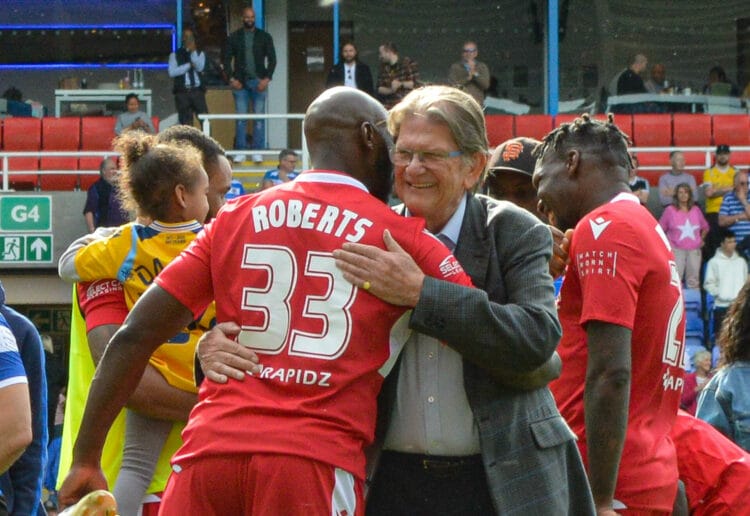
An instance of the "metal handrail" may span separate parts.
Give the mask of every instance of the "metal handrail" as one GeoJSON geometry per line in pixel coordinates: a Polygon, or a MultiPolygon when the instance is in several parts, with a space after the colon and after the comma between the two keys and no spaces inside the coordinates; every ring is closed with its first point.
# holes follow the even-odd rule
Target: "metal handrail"
{"type": "Polygon", "coordinates": [[[70,175],[74,174],[81,175],[97,175],[100,173],[98,169],[90,169],[60,170],[50,169],[28,170],[9,170],[9,158],[24,157],[36,157],[40,158],[49,157],[102,157],[103,158],[120,155],[116,152],[112,151],[0,151],[0,158],[2,161],[2,188],[0,191],[9,191],[10,176],[15,175],[70,175]]]}

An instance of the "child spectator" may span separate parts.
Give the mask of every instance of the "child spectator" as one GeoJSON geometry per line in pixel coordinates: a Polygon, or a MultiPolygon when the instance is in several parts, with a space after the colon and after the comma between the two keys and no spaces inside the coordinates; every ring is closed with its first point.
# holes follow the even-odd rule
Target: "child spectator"
{"type": "Polygon", "coordinates": [[[700,209],[695,203],[691,186],[686,183],[680,183],[675,188],[672,204],[665,209],[660,219],[659,223],[666,233],[674,254],[680,279],[684,281],[688,288],[695,289],[700,287],[701,248],[709,228],[708,224],[700,209]]]}
{"type": "Polygon", "coordinates": [[[713,319],[715,333],[719,333],[725,315],[730,304],[734,301],[748,277],[748,266],[746,260],[736,252],[737,243],[734,233],[727,228],[720,231],[720,246],[713,257],[707,263],[704,282],[704,289],[714,297],[713,319]]]}
{"type": "MultiPolygon", "coordinates": [[[[201,155],[191,146],[175,144],[158,144],[153,137],[137,131],[123,133],[115,142],[115,148],[123,157],[124,167],[120,182],[127,206],[136,210],[140,217],[152,221],[148,226],[137,223],[123,225],[107,238],[96,240],[84,246],[87,236],[72,245],[60,259],[60,276],[71,281],[90,281],[115,277],[123,283],[126,300],[129,309],[152,282],[156,275],[196,237],[208,212],[208,177],[201,163],[201,155]]],[[[122,465],[114,490],[120,512],[123,516],[136,515],[150,481],[162,447],[172,427],[172,421],[158,421],[128,410],[126,418],[126,434],[122,465]]],[[[151,358],[151,362],[172,386],[195,393],[193,362],[195,344],[209,324],[200,322],[192,325],[160,347],[151,358]]],[[[208,309],[201,320],[210,321],[213,317],[213,308],[208,309]]]]}

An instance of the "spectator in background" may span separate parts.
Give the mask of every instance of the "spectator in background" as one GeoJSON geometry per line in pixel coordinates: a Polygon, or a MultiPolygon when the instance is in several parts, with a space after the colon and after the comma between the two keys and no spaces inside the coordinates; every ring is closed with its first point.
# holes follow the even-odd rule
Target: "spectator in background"
{"type": "Polygon", "coordinates": [[[692,199],[698,200],[698,191],[695,178],[685,171],[685,161],[684,154],[680,151],[671,151],[670,158],[671,170],[660,177],[658,182],[659,194],[659,199],[662,206],[665,207],[673,203],[677,184],[685,183],[688,184],[692,191],[692,199]]]}
{"type": "Polygon", "coordinates": [[[294,170],[298,160],[296,152],[290,149],[283,149],[279,154],[279,163],[276,169],[272,169],[266,172],[263,177],[261,187],[261,191],[280,184],[294,180],[300,174],[294,170]]]}
{"type": "Polygon", "coordinates": [[[379,46],[379,59],[381,64],[377,84],[377,93],[379,99],[387,109],[391,108],[417,86],[418,80],[418,74],[417,63],[406,57],[400,58],[395,45],[391,42],[386,42],[379,46]]]}
{"type": "MultiPolygon", "coordinates": [[[[3,286],[0,281],[0,320],[6,322],[14,339],[28,383],[23,390],[28,389],[31,411],[31,440],[22,455],[15,460],[9,470],[0,477],[0,491],[4,494],[10,515],[37,515],[42,508],[41,501],[42,485],[47,457],[48,433],[48,399],[45,354],[40,336],[32,321],[7,305],[3,286]]],[[[0,419],[14,419],[13,411],[6,412],[6,407],[13,408],[11,403],[5,404],[0,394],[0,419]]],[[[0,335],[0,354],[4,356],[9,350],[5,335],[0,335]]],[[[12,441],[14,436],[10,436],[0,433],[0,442],[8,439],[12,441]]],[[[0,322],[0,334],[5,331],[0,322]]],[[[0,371],[4,359],[0,356],[0,371]]],[[[4,383],[0,372],[0,386],[4,383]]],[[[0,464],[0,471],[4,470],[0,464]]]]}
{"type": "Polygon", "coordinates": [[[730,229],[722,228],[719,232],[720,245],[713,258],[708,261],[705,272],[704,287],[707,293],[714,297],[713,318],[716,335],[720,332],[723,320],[729,306],[735,299],[748,278],[748,262],[736,252],[737,243],[734,233],[730,229]]]}
{"type": "Polygon", "coordinates": [[[616,91],[616,95],[622,95],[640,93],[648,93],[641,75],[646,69],[648,62],[647,57],[642,54],[637,54],[631,58],[627,69],[622,72],[618,78],[617,82],[616,91]]]}
{"type": "Polygon", "coordinates": [[[736,169],[729,164],[730,158],[730,146],[720,143],[716,148],[714,167],[704,170],[702,187],[705,198],[705,215],[710,229],[703,252],[703,260],[708,261],[714,254],[720,243],[719,236],[719,212],[723,198],[726,194],[732,191],[736,169]]]}
{"type": "Polygon", "coordinates": [[[359,89],[374,97],[373,82],[373,78],[369,66],[359,60],[358,50],[353,42],[345,42],[341,48],[341,60],[329,72],[326,82],[326,88],[334,87],[339,85],[353,87],[359,89]]]}
{"type": "Polygon", "coordinates": [[[666,79],[665,65],[657,63],[651,67],[650,78],[645,83],[646,90],[651,93],[661,93],[666,91],[669,87],[669,83],[666,79]]]}
{"type": "Polygon", "coordinates": [[[750,384],[750,306],[750,283],[745,283],[734,302],[730,306],[720,332],[718,341],[721,351],[721,357],[718,371],[701,392],[698,402],[696,416],[710,424],[746,451],[750,451],[750,396],[747,389],[750,384]]]}
{"type": "Polygon", "coordinates": [[[698,396],[707,383],[713,375],[712,370],[712,354],[704,348],[694,353],[692,358],[694,371],[685,375],[684,383],[680,406],[685,411],[694,416],[696,411],[698,396]]]}
{"type": "Polygon", "coordinates": [[[121,225],[129,221],[130,217],[128,213],[122,206],[118,192],[117,181],[118,170],[115,158],[105,158],[100,164],[100,177],[88,190],[83,213],[88,230],[91,234],[97,227],[113,227],[121,225]]]}
{"type": "Polygon", "coordinates": [[[750,239],[746,238],[750,235],[750,201],[748,198],[748,174],[744,171],[737,171],[734,176],[734,185],[733,190],[725,195],[720,206],[718,221],[720,227],[727,228],[731,230],[735,236],[737,244],[737,250],[746,260],[748,257],[748,250],[750,247],[750,239]]]}
{"type": "MultiPolygon", "coordinates": [[[[273,40],[270,34],[255,25],[256,16],[253,7],[245,7],[242,12],[243,26],[228,36],[224,54],[224,69],[229,77],[229,83],[234,97],[236,113],[247,114],[250,102],[253,106],[253,112],[257,114],[265,114],[268,88],[276,67],[276,54],[273,40]]],[[[252,149],[265,149],[265,119],[256,119],[253,124],[252,149]]],[[[235,149],[247,149],[247,120],[238,120],[236,124],[235,149]]],[[[243,162],[246,157],[243,153],[234,156],[236,163],[243,162]]],[[[257,152],[252,159],[257,162],[262,161],[262,156],[257,152]]]]}
{"type": "Polygon", "coordinates": [[[490,72],[488,66],[484,63],[477,60],[478,52],[478,45],[473,41],[469,40],[463,43],[461,60],[452,64],[449,70],[449,79],[453,86],[462,90],[470,94],[477,102],[480,106],[484,105],[485,92],[490,87],[490,72]]]}
{"type": "Polygon", "coordinates": [[[739,96],[739,91],[736,85],[729,80],[722,66],[716,65],[710,69],[709,74],[708,82],[703,89],[703,93],[708,95],[727,96],[739,96]]]}
{"type": "MultiPolygon", "coordinates": [[[[3,415],[0,419],[0,474],[5,473],[23,453],[26,448],[33,442],[32,419],[28,383],[23,364],[18,349],[15,338],[4,316],[0,312],[0,404],[3,408],[3,415]]],[[[0,493],[0,508],[8,506],[4,494],[0,493]]]]}
{"type": "Polygon", "coordinates": [[[140,104],[138,96],[134,93],[129,93],[125,98],[126,111],[117,116],[114,131],[116,135],[120,135],[123,131],[130,130],[140,130],[152,134],[157,133],[150,118],[145,112],[140,111],[140,104]]]}
{"type": "Polygon", "coordinates": [[[180,124],[193,125],[194,115],[202,114],[208,112],[205,96],[205,87],[202,73],[205,67],[206,59],[205,53],[197,48],[195,34],[191,28],[185,27],[182,34],[182,45],[177,51],[170,54],[168,64],[168,74],[173,80],[173,94],[180,124]]]}
{"type": "Polygon", "coordinates": [[[630,155],[632,164],[629,175],[629,185],[632,191],[640,201],[641,205],[647,205],[650,192],[650,186],[647,180],[637,175],[639,164],[637,156],[631,153],[630,155]]]}
{"type": "Polygon", "coordinates": [[[695,202],[690,184],[681,183],[676,186],[672,204],[663,211],[659,223],[664,230],[672,247],[680,280],[686,284],[687,288],[696,289],[700,287],[701,250],[709,227],[700,209],[695,202]]]}
{"type": "Polygon", "coordinates": [[[58,396],[54,418],[53,434],[50,435],[47,458],[47,463],[44,476],[44,487],[48,493],[48,498],[44,505],[47,510],[58,510],[56,487],[57,481],[57,476],[60,464],[60,454],[65,407],[66,395],[66,388],[64,385],[58,396]]]}
{"type": "Polygon", "coordinates": [[[238,179],[232,179],[229,190],[226,194],[224,199],[229,200],[236,198],[245,194],[244,184],[238,179]]]}

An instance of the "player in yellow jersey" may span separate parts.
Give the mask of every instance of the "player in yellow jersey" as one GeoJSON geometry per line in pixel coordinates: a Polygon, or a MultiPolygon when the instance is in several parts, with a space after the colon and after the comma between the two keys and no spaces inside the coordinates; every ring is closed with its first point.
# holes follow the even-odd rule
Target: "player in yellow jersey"
{"type": "MultiPolygon", "coordinates": [[[[114,148],[123,155],[124,169],[120,181],[125,203],[130,209],[136,209],[140,217],[152,221],[148,225],[133,223],[122,226],[105,239],[96,240],[78,249],[69,249],[59,262],[61,276],[72,281],[89,281],[114,277],[123,283],[126,302],[129,309],[164,266],[195,238],[208,211],[208,177],[202,165],[200,154],[192,147],[160,144],[151,136],[130,132],[118,138],[114,148]]],[[[159,455],[172,427],[172,422],[154,419],[133,411],[127,411],[126,432],[123,460],[114,490],[122,515],[136,514],[152,476],[159,455]]],[[[192,367],[195,344],[214,316],[207,312],[201,319],[163,345],[155,355],[152,364],[171,385],[184,391],[195,392],[192,367]]]]}

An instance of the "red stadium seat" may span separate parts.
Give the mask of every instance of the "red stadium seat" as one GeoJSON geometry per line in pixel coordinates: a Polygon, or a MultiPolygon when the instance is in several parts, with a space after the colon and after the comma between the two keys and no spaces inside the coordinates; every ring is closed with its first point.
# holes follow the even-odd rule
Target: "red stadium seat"
{"type": "Polygon", "coordinates": [[[667,147],[672,145],[672,116],[669,114],[636,114],[632,116],[632,137],[634,145],[640,147],[667,147]]]}
{"type": "Polygon", "coordinates": [[[673,144],[676,146],[712,146],[712,122],[711,115],[703,114],[680,114],[678,113],[673,115],[673,144]]]}
{"type": "Polygon", "coordinates": [[[519,115],[515,117],[515,137],[525,137],[534,138],[540,140],[544,138],[553,128],[553,120],[552,115],[540,114],[534,115],[519,115]]]}
{"type": "Polygon", "coordinates": [[[513,138],[514,134],[514,119],[513,115],[491,114],[485,116],[485,120],[488,138],[490,147],[495,147],[507,140],[513,138]]]}
{"type": "Polygon", "coordinates": [[[750,151],[738,151],[732,150],[730,158],[730,164],[736,168],[739,167],[743,169],[747,169],[750,168],[750,151]]]}
{"type": "MultiPolygon", "coordinates": [[[[33,117],[11,117],[3,120],[3,135],[4,151],[39,151],[41,147],[41,119],[33,117]]],[[[38,184],[38,173],[32,174],[12,174],[9,179],[10,187],[19,190],[27,190],[36,188],[38,184]]],[[[18,157],[8,159],[9,171],[39,171],[39,157],[18,157]]]]}
{"type": "MultiPolygon", "coordinates": [[[[52,118],[47,117],[42,120],[42,150],[51,151],[79,151],[81,142],[80,126],[81,122],[79,117],[52,118]]],[[[78,182],[78,174],[59,174],[49,175],[41,174],[40,185],[42,190],[74,190],[78,182]]],[[[42,171],[77,170],[78,166],[78,157],[42,157],[40,167],[42,171]]]]}
{"type": "MultiPolygon", "coordinates": [[[[106,151],[112,151],[112,141],[115,136],[114,129],[116,121],[116,117],[95,117],[83,117],[81,120],[81,150],[106,151]]],[[[103,157],[83,157],[79,159],[79,169],[84,170],[98,170],[103,157]]]]}
{"type": "Polygon", "coordinates": [[[713,116],[713,140],[716,145],[724,144],[729,145],[745,146],[750,145],[750,117],[745,114],[717,114],[713,116]]]}
{"type": "Polygon", "coordinates": [[[660,152],[635,152],[635,153],[639,163],[638,175],[645,177],[645,175],[648,171],[642,169],[649,167],[660,167],[657,171],[659,176],[669,170],[671,166],[669,156],[670,152],[666,151],[660,152]]]}

